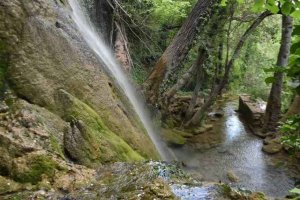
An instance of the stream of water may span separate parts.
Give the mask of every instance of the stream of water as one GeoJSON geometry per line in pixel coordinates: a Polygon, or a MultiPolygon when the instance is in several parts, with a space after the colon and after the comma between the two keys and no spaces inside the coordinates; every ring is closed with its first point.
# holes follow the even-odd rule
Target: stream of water
{"type": "MultiPolygon", "coordinates": [[[[188,145],[180,149],[173,149],[176,156],[187,165],[185,169],[200,176],[202,176],[205,181],[216,181],[229,182],[227,175],[229,171],[235,174],[239,180],[237,183],[232,183],[232,185],[256,191],[261,191],[273,197],[284,197],[288,192],[288,190],[294,187],[294,182],[290,174],[290,169],[287,168],[285,161],[280,159],[276,161],[276,156],[271,156],[266,154],[261,150],[263,143],[262,139],[259,138],[252,134],[250,130],[244,125],[243,121],[235,111],[237,108],[237,102],[229,102],[223,105],[224,117],[214,122],[212,122],[214,126],[214,130],[208,134],[216,134],[211,138],[215,139],[213,147],[203,150],[195,149],[188,145]]],[[[201,140],[206,137],[202,136],[201,140]]]]}
{"type": "Polygon", "coordinates": [[[105,43],[101,37],[96,31],[87,14],[85,9],[78,0],[69,0],[69,3],[72,9],[72,17],[76,24],[83,37],[91,49],[92,49],[106,69],[111,75],[127,97],[131,103],[133,107],[139,118],[143,124],[156,148],[163,160],[172,160],[173,157],[164,143],[162,143],[155,131],[145,105],[143,98],[134,91],[136,91],[130,82],[126,73],[122,69],[120,65],[116,60],[113,53],[110,49],[105,43]]]}

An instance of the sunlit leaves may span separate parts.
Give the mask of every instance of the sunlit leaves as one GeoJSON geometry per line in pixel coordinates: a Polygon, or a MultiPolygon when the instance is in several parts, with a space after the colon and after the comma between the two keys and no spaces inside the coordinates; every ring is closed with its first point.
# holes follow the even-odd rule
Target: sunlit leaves
{"type": "Polygon", "coordinates": [[[255,0],[255,2],[252,8],[253,11],[256,12],[261,12],[265,10],[265,1],[263,0],[255,0]]]}
{"type": "Polygon", "coordinates": [[[292,18],[300,19],[300,10],[296,10],[292,13],[291,14],[290,16],[294,17],[292,18]]]}
{"type": "Polygon", "coordinates": [[[227,5],[227,0],[221,0],[221,1],[220,5],[224,7],[227,5]]]}
{"type": "Polygon", "coordinates": [[[290,14],[293,7],[293,4],[291,2],[287,1],[285,2],[284,2],[281,8],[281,10],[283,14],[288,15],[290,14]]]}
{"type": "MultiPolygon", "coordinates": [[[[265,11],[263,10],[268,10],[275,14],[280,13],[287,15],[294,17],[292,18],[300,19],[300,1],[296,0],[255,0],[254,4],[252,7],[252,11],[255,12],[259,13],[265,11]]],[[[221,6],[226,6],[228,0],[221,0],[221,6]]],[[[244,3],[244,0],[235,0],[239,3],[244,3]]]]}
{"type": "Polygon", "coordinates": [[[172,22],[175,23],[187,17],[189,10],[193,5],[193,1],[187,0],[154,0],[154,16],[158,19],[163,23],[169,22],[168,23],[172,22]]]}
{"type": "Polygon", "coordinates": [[[300,189],[298,188],[293,188],[293,189],[289,191],[289,192],[300,195],[300,189]]]}
{"type": "MultiPolygon", "coordinates": [[[[283,123],[282,124],[279,131],[285,135],[281,138],[283,144],[284,144],[289,147],[299,151],[300,149],[300,126],[300,115],[295,115],[289,118],[283,123]]],[[[290,190],[291,193],[300,194],[300,189],[296,188],[290,190]]]]}
{"type": "Polygon", "coordinates": [[[274,0],[267,0],[266,5],[266,9],[267,9],[273,13],[276,14],[274,13],[278,13],[279,9],[278,4],[278,2],[274,0]]]}

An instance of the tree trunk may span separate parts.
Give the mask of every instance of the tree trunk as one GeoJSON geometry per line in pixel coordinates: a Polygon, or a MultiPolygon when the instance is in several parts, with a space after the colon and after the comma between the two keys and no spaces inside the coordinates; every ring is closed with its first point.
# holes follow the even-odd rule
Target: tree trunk
{"type": "Polygon", "coordinates": [[[213,78],[212,85],[211,89],[213,90],[215,86],[220,84],[221,80],[223,65],[222,62],[223,64],[223,53],[224,45],[222,39],[219,43],[218,47],[218,51],[217,62],[215,66],[215,73],[213,78]]]}
{"type": "Polygon", "coordinates": [[[180,29],[171,43],[167,48],[158,61],[144,85],[146,95],[150,103],[156,103],[159,93],[161,84],[168,75],[177,68],[179,67],[182,62],[185,58],[190,49],[197,34],[197,30],[199,26],[207,21],[209,17],[210,9],[218,0],[198,0],[198,1],[192,11],[183,25],[180,29]]]}
{"type": "Polygon", "coordinates": [[[188,109],[187,109],[185,118],[188,119],[192,116],[194,108],[195,108],[197,102],[198,94],[201,88],[204,74],[204,63],[208,56],[208,54],[206,50],[204,49],[199,49],[198,56],[196,64],[197,68],[196,75],[196,85],[194,90],[193,95],[190,101],[188,109]]]}
{"type": "MultiPolygon", "coordinates": [[[[278,121],[280,120],[281,114],[281,97],[283,81],[283,73],[281,72],[275,72],[274,75],[275,81],[273,82],[269,96],[265,114],[264,119],[264,123],[263,130],[264,132],[271,131],[275,131],[278,125],[278,121]]],[[[288,63],[288,59],[290,51],[291,39],[292,31],[293,27],[292,18],[288,16],[283,15],[282,18],[282,30],[281,43],[280,50],[278,55],[277,64],[278,67],[285,67],[288,63]]]]}
{"type": "Polygon", "coordinates": [[[121,65],[125,71],[125,72],[130,73],[131,69],[133,65],[128,46],[128,41],[126,31],[124,25],[119,23],[115,22],[116,30],[116,35],[114,43],[114,51],[116,59],[121,63],[121,65]]]}
{"type": "Polygon", "coordinates": [[[282,120],[283,121],[284,121],[290,117],[297,114],[300,114],[300,95],[297,94],[294,99],[290,106],[289,107],[288,111],[287,112],[284,116],[282,120]]]}
{"type": "Polygon", "coordinates": [[[237,59],[246,40],[251,34],[261,23],[266,17],[271,15],[270,11],[265,11],[257,18],[245,32],[241,38],[240,39],[230,60],[226,66],[225,65],[225,70],[224,75],[219,85],[217,85],[213,88],[211,93],[208,99],[204,104],[193,116],[185,125],[186,127],[191,126],[197,126],[201,120],[204,116],[204,115],[209,108],[214,102],[219,94],[221,94],[222,91],[226,84],[228,83],[230,72],[235,60],[237,59]]]}
{"type": "Polygon", "coordinates": [[[176,84],[171,87],[167,92],[165,92],[164,96],[167,101],[169,101],[182,87],[186,85],[186,84],[196,71],[197,67],[196,63],[194,63],[181,77],[176,83],[176,84]]]}

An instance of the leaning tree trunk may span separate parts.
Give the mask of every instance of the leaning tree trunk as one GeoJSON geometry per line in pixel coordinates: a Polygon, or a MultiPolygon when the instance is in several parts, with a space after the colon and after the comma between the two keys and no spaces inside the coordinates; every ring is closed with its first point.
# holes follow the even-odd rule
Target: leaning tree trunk
{"type": "Polygon", "coordinates": [[[226,66],[225,67],[225,71],[222,79],[219,85],[215,85],[215,87],[213,87],[212,91],[209,97],[204,104],[193,116],[185,125],[186,127],[193,126],[197,126],[201,120],[204,116],[204,115],[209,108],[215,101],[219,93],[220,95],[222,91],[226,84],[228,83],[230,72],[235,60],[238,58],[246,40],[255,30],[267,16],[269,16],[272,14],[268,11],[266,11],[259,15],[258,17],[245,32],[241,38],[240,39],[230,60],[226,66]]]}
{"type": "MultiPolygon", "coordinates": [[[[264,123],[263,130],[264,132],[271,131],[275,131],[281,116],[281,97],[283,81],[283,73],[281,72],[275,72],[274,75],[275,80],[272,85],[268,100],[265,114],[264,119],[264,123]]],[[[278,67],[285,67],[288,63],[288,59],[290,51],[291,39],[292,31],[293,27],[292,18],[288,16],[283,15],[282,18],[282,30],[281,43],[280,50],[278,55],[277,64],[278,67]]]]}
{"type": "Polygon", "coordinates": [[[115,22],[115,28],[116,26],[114,45],[114,51],[116,59],[120,62],[125,72],[130,73],[133,64],[130,53],[128,45],[128,40],[124,24],[115,22]]]}
{"type": "Polygon", "coordinates": [[[186,57],[190,49],[197,34],[197,30],[200,25],[208,21],[210,8],[218,1],[216,0],[198,0],[198,1],[192,11],[183,25],[180,29],[171,43],[164,52],[154,67],[150,75],[146,81],[144,85],[145,93],[150,103],[156,103],[159,93],[161,84],[168,75],[177,68],[179,67],[182,62],[186,57]]]}
{"type": "Polygon", "coordinates": [[[167,101],[167,102],[183,87],[184,87],[196,71],[197,67],[196,63],[194,63],[181,77],[176,83],[176,84],[171,87],[168,91],[164,93],[164,97],[167,101]]]}
{"type": "Polygon", "coordinates": [[[188,119],[192,116],[194,108],[195,108],[197,102],[198,94],[200,90],[201,89],[204,72],[204,63],[208,56],[206,49],[199,49],[198,56],[196,64],[197,68],[196,75],[196,85],[194,90],[193,95],[189,104],[189,106],[186,112],[186,114],[185,118],[188,119]]]}
{"type": "Polygon", "coordinates": [[[284,121],[290,117],[297,114],[300,114],[300,95],[297,94],[294,99],[290,106],[289,107],[288,111],[287,112],[284,116],[282,120],[283,121],[284,121]]]}

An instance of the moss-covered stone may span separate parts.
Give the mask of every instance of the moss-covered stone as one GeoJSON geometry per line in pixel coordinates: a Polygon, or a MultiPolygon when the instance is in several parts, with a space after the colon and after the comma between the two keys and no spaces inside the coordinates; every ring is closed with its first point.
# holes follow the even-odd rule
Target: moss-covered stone
{"type": "Polygon", "coordinates": [[[21,189],[23,187],[20,184],[13,181],[2,176],[0,176],[0,195],[3,194],[8,193],[15,192],[21,189]]]}
{"type": "Polygon", "coordinates": [[[71,128],[65,134],[64,140],[65,148],[70,156],[79,163],[92,166],[98,163],[107,162],[111,162],[120,160],[125,161],[136,161],[144,159],[135,151],[121,138],[107,128],[102,121],[99,115],[94,110],[84,103],[63,90],[60,90],[58,96],[63,103],[64,115],[65,120],[71,122],[71,128]]]}
{"type": "Polygon", "coordinates": [[[163,137],[167,143],[171,146],[179,147],[184,145],[186,143],[186,139],[184,138],[182,134],[179,133],[180,131],[169,129],[163,129],[162,132],[163,137]]]}
{"type": "Polygon", "coordinates": [[[51,135],[50,136],[50,143],[53,150],[63,158],[64,158],[64,155],[63,148],[58,141],[58,140],[55,136],[51,135]]]}
{"type": "Polygon", "coordinates": [[[23,171],[18,171],[13,174],[13,179],[21,183],[29,183],[36,184],[42,180],[43,176],[52,177],[54,176],[56,170],[62,170],[62,169],[58,164],[58,163],[54,161],[51,157],[44,155],[38,155],[34,157],[31,160],[27,161],[28,165],[27,165],[25,170],[23,171]]]}

